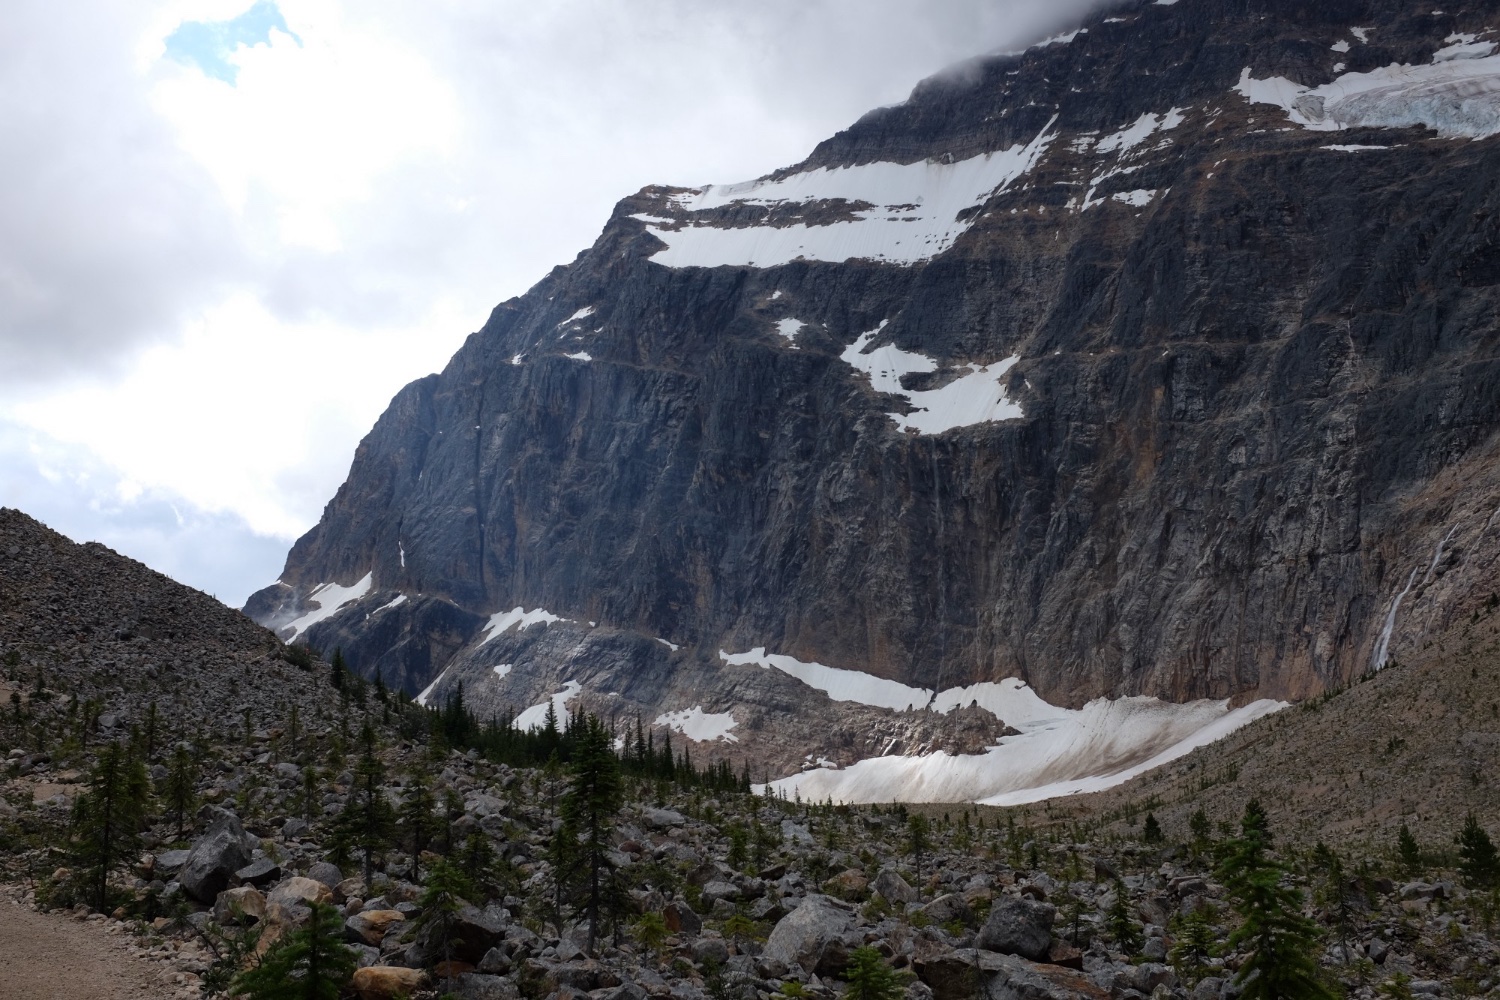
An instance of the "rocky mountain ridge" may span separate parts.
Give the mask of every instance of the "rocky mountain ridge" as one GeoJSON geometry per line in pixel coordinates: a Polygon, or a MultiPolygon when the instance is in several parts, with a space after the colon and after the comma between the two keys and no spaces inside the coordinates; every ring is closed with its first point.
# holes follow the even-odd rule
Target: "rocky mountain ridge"
{"type": "MultiPolygon", "coordinates": [[[[1466,614],[1492,589],[1496,555],[1496,304],[1500,286],[1499,12],[1493,4],[1222,2],[1124,4],[1093,16],[1076,32],[924,82],[902,106],[873,112],[792,167],[749,184],[697,189],[652,187],[622,201],[594,246],[494,313],[442,372],[403,389],[359,448],[348,481],[290,554],[281,582],[253,597],[246,611],[284,636],[343,651],[360,672],[433,700],[454,694],[496,716],[571,704],[618,717],[723,719],[707,739],[772,775],[933,748],[952,710],[973,704],[999,732],[1024,726],[984,706],[1016,703],[996,687],[1016,680],[1057,711],[1133,713],[1139,697],[1181,704],[1207,728],[1236,708],[1304,698],[1349,681],[1466,614]],[[870,694],[887,681],[915,693],[904,707],[870,694]]],[[[1192,734],[1165,722],[1068,767],[1048,756],[1029,772],[1036,783],[1120,772],[1169,752],[1192,734]]]]}

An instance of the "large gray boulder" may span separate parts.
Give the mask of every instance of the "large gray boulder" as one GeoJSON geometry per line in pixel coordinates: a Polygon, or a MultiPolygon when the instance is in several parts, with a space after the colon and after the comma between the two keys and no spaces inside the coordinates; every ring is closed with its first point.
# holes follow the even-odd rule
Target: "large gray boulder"
{"type": "Polygon", "coordinates": [[[762,957],[789,966],[799,966],[806,972],[821,975],[837,974],[847,966],[849,949],[844,939],[853,927],[853,913],[850,907],[828,896],[810,893],[798,907],[776,924],[765,945],[762,957]]]}
{"type": "Polygon", "coordinates": [[[971,925],[974,919],[974,913],[962,895],[955,893],[949,893],[938,897],[923,907],[922,911],[926,918],[934,924],[942,926],[956,921],[965,925],[971,925]]]}
{"type": "Polygon", "coordinates": [[[178,877],[183,889],[197,901],[207,904],[214,903],[219,893],[228,887],[231,879],[236,871],[246,867],[251,862],[251,850],[247,843],[247,836],[237,817],[225,812],[220,814],[207,834],[192,847],[178,877]]]}
{"type": "MultiPolygon", "coordinates": [[[[450,930],[451,958],[477,966],[491,949],[504,939],[509,919],[509,913],[494,903],[482,910],[466,903],[456,914],[450,930]]],[[[439,935],[436,923],[430,923],[419,934],[407,954],[408,960],[426,965],[444,958],[444,944],[439,935]]]]}
{"type": "Polygon", "coordinates": [[[972,1000],[977,996],[991,1000],[1109,1000],[1110,992],[1079,972],[1048,964],[1038,964],[1016,956],[966,949],[944,949],[915,957],[912,968],[921,981],[931,989],[934,1000],[972,1000]]]}
{"type": "Polygon", "coordinates": [[[904,908],[907,904],[917,900],[916,890],[896,872],[886,869],[879,873],[870,886],[871,890],[891,904],[904,908]]]}
{"type": "Polygon", "coordinates": [[[1046,959],[1051,941],[1051,931],[1056,912],[1053,905],[1022,897],[997,900],[979,934],[978,944],[980,948],[1005,954],[1018,955],[1034,960],[1046,959]]]}
{"type": "Polygon", "coordinates": [[[455,986],[454,995],[461,1000],[518,1000],[520,993],[514,982],[502,976],[472,973],[465,973],[459,976],[455,986]]]}

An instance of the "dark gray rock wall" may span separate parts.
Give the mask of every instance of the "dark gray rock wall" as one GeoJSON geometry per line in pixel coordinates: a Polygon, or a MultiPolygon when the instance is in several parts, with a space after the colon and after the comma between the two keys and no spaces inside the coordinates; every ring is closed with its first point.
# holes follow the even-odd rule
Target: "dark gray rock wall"
{"type": "MultiPolygon", "coordinates": [[[[315,626],[311,638],[413,692],[422,689],[493,613],[521,605],[681,644],[697,664],[753,646],[936,688],[1018,675],[1055,703],[1111,694],[1304,697],[1365,670],[1391,598],[1449,524],[1456,494],[1429,490],[1442,472],[1480,461],[1500,424],[1496,310],[1500,297],[1500,139],[1452,140],[1420,128],[1308,132],[1232,91],[1244,67],[1315,86],[1348,68],[1427,62],[1449,32],[1487,25],[1496,5],[1324,4],[1195,2],[1127,5],[1073,40],[921,84],[906,105],[873,113],[820,146],[802,167],[968,156],[1031,141],[1052,121],[1056,137],[1031,173],[991,199],[952,249],[918,266],[800,260],[775,267],[667,268],[649,258],[663,246],[635,213],[725,227],[765,223],[775,209],[738,206],[687,216],[669,189],[651,188],[623,201],[593,248],[496,311],[442,372],[403,389],[359,448],[347,482],[289,557],[281,588],[252,599],[259,621],[287,620],[316,583],[373,575],[380,602],[405,593],[412,603],[366,620],[370,605],[315,626]],[[885,321],[879,340],[959,365],[1020,356],[1006,383],[1026,417],[930,435],[902,433],[886,415],[902,407],[838,357],[852,341],[885,321]],[[1078,144],[1177,106],[1186,120],[1120,174],[1078,144]],[[1369,44],[1333,52],[1352,24],[1378,24],[1369,44]],[[773,325],[789,316],[807,323],[793,351],[773,325]],[[1141,188],[1161,193],[1141,208],[1108,199],[1141,188]],[[1333,143],[1390,147],[1366,153],[1327,149],[1333,143]],[[1091,188],[1102,205],[1077,207],[1091,188]]],[[[669,686],[674,662],[663,647],[636,667],[669,686]]]]}

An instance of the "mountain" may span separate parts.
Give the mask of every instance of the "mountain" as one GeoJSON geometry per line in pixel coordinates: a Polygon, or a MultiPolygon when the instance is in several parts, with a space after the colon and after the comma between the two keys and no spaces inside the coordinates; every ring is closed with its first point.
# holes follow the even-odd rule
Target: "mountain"
{"type": "Polygon", "coordinates": [[[1500,9],[1493,3],[1161,1],[1120,4],[1022,52],[979,58],[921,83],[903,105],[875,110],[789,168],[741,185],[647,188],[621,201],[594,246],[491,315],[441,372],[405,387],[358,448],[347,482],[246,612],[287,639],[342,649],[357,670],[435,702],[461,691],[470,707],[539,722],[549,703],[667,727],[816,797],[1019,800],[1112,782],[1375,669],[1469,614],[1495,587],[1500,267],[1500,9]]]}
{"type": "Polygon", "coordinates": [[[20,720],[23,702],[35,720],[34,749],[53,749],[79,721],[78,710],[94,715],[90,735],[116,738],[158,719],[157,745],[203,732],[236,732],[281,724],[294,705],[310,715],[329,699],[326,678],[297,663],[273,634],[208,595],[180,584],[98,543],[77,544],[17,510],[0,507],[0,702],[20,720]]]}

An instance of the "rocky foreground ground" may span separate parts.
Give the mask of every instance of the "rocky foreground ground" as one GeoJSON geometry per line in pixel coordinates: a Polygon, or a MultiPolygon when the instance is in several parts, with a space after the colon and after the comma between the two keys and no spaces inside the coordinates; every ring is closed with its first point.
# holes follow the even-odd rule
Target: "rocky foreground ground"
{"type": "MultiPolygon", "coordinates": [[[[147,835],[151,847],[117,882],[161,911],[147,918],[136,905],[100,915],[77,903],[71,912],[130,942],[137,953],[166,966],[180,996],[196,995],[236,927],[260,926],[266,943],[306,921],[312,901],[332,902],[345,916],[345,936],[361,967],[353,986],[363,998],[452,994],[468,998],[641,1000],[648,995],[686,1000],[840,994],[851,952],[868,944],[911,977],[905,992],[913,1000],[994,997],[1234,998],[1240,954],[1206,955],[1199,966],[1176,952],[1188,914],[1204,913],[1216,942],[1223,942],[1236,922],[1212,869],[1212,847],[1048,839],[1021,826],[983,827],[963,811],[933,817],[931,847],[920,859],[910,851],[908,824],[897,810],[816,807],[743,795],[709,795],[642,786],[618,817],[611,854],[630,888],[622,918],[591,957],[581,921],[552,913],[548,845],[556,827],[555,779],[455,752],[440,763],[434,786],[462,803],[451,815],[451,839],[478,830],[511,865],[508,885],[464,907],[449,957],[420,929],[422,879],[438,853],[424,853],[413,882],[410,857],[395,847],[382,852],[368,881],[355,865],[329,863],[324,821],[342,810],[354,775],[334,774],[320,794],[312,823],[301,817],[301,781],[273,752],[278,734],[262,731],[236,750],[203,748],[210,762],[197,790],[205,803],[182,838],[160,823],[147,835]],[[662,916],[664,940],[645,933],[644,913],[662,916]],[[1117,927],[1117,895],[1123,891],[1131,931],[1117,927]],[[748,845],[738,831],[759,829],[748,845]]],[[[1335,887],[1308,855],[1294,855],[1294,878],[1326,932],[1321,960],[1330,978],[1359,998],[1402,989],[1429,995],[1481,995],[1500,983],[1491,931],[1497,901],[1433,870],[1423,878],[1399,876],[1388,858],[1343,859],[1349,876],[1335,887]]],[[[10,751],[5,830],[15,848],[6,870],[22,902],[45,907],[56,897],[58,850],[45,842],[66,827],[66,803],[78,787],[40,754],[10,751]]],[[[408,791],[401,776],[424,752],[395,744],[383,753],[393,777],[384,793],[399,803],[408,791]]]]}

